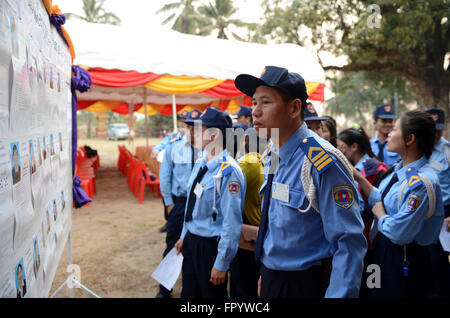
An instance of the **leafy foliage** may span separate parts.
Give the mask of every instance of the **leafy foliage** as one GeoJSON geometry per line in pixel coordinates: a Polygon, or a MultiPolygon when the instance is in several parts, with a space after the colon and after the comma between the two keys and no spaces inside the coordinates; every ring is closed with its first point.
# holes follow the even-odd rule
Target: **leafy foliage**
{"type": "Polygon", "coordinates": [[[113,13],[105,11],[103,7],[105,0],[82,0],[83,4],[83,10],[85,15],[81,16],[73,13],[65,13],[66,18],[70,18],[73,17],[78,18],[84,20],[88,22],[95,23],[108,24],[119,25],[121,21],[119,17],[113,13]]]}

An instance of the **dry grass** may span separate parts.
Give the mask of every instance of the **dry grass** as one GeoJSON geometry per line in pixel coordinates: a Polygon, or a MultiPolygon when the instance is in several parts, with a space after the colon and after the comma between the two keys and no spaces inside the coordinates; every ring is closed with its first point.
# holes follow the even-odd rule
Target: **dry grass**
{"type": "MultiPolygon", "coordinates": [[[[139,138],[134,141],[134,145],[129,145],[127,141],[111,141],[96,139],[80,139],[77,145],[81,146],[86,144],[98,151],[101,165],[98,171],[96,180],[97,188],[97,193],[91,206],[73,210],[72,225],[72,255],[73,263],[79,265],[81,270],[81,283],[101,297],[116,297],[120,298],[135,297],[154,297],[158,290],[158,283],[150,276],[161,260],[165,245],[165,233],[160,233],[159,228],[165,223],[163,215],[163,206],[160,198],[148,188],[145,192],[143,204],[139,204],[137,198],[129,191],[125,177],[117,170],[117,159],[118,155],[117,144],[124,144],[134,153],[135,145],[146,145],[146,138],[139,138]]],[[[50,295],[67,279],[67,247],[66,247],[57,270],[50,295]]],[[[74,297],[91,297],[86,293],[79,289],[75,289],[74,297]]],[[[174,288],[174,297],[179,297],[181,282],[180,278],[174,288]]],[[[57,297],[69,297],[68,289],[64,288],[57,297]]],[[[156,145],[161,139],[149,139],[149,145],[156,145]]]]}

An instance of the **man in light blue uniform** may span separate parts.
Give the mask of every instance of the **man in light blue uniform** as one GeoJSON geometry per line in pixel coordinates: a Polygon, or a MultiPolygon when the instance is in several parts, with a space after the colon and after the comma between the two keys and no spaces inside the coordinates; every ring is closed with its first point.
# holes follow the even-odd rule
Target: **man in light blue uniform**
{"type": "MultiPolygon", "coordinates": [[[[193,161],[194,156],[197,157],[198,150],[193,147],[193,136],[185,133],[185,120],[189,121],[189,114],[186,112],[179,115],[180,125],[181,139],[174,138],[166,147],[162,163],[159,170],[160,186],[163,202],[165,206],[167,214],[166,241],[166,248],[162,255],[165,257],[173,247],[180,236],[183,224],[183,220],[187,194],[187,186],[192,170],[194,162],[193,161]]],[[[156,297],[159,298],[166,298],[170,297],[170,291],[160,284],[160,289],[156,297]]]]}
{"type": "MultiPolygon", "coordinates": [[[[449,223],[450,221],[450,143],[442,136],[446,129],[445,120],[445,114],[443,110],[438,108],[432,108],[425,110],[432,116],[436,123],[436,143],[432,154],[429,160],[428,165],[434,169],[438,175],[441,189],[445,213],[445,218],[444,222],[449,223]]],[[[443,250],[441,243],[440,242],[431,245],[430,250],[432,256],[434,288],[433,292],[433,296],[446,298],[450,297],[450,273],[449,252],[443,250]]]]}
{"type": "Polygon", "coordinates": [[[251,126],[252,124],[252,111],[251,107],[241,105],[239,110],[237,114],[236,113],[237,119],[237,123],[241,123],[247,125],[247,126],[251,126]]]}
{"type": "Polygon", "coordinates": [[[391,105],[388,104],[377,107],[374,112],[374,124],[377,129],[376,136],[370,140],[372,150],[379,160],[385,163],[389,169],[393,164],[401,159],[397,153],[389,152],[387,150],[387,138],[390,132],[392,131],[394,122],[397,117],[394,109],[391,105]]]}
{"type": "Polygon", "coordinates": [[[182,269],[183,283],[181,298],[227,298],[227,271],[237,251],[242,221],[242,214],[246,188],[245,176],[238,164],[227,152],[225,139],[225,130],[232,127],[231,118],[224,112],[208,107],[197,122],[201,124],[202,136],[195,135],[195,143],[200,148],[204,149],[204,155],[196,163],[188,183],[188,195],[183,228],[180,239],[175,245],[178,251],[183,253],[183,265],[182,269]]]}
{"type": "Polygon", "coordinates": [[[265,181],[261,191],[263,195],[262,216],[255,251],[256,260],[261,262],[260,296],[264,298],[295,297],[358,297],[365,253],[367,244],[363,234],[363,225],[356,196],[356,191],[352,178],[339,160],[325,151],[322,146],[333,147],[329,143],[307,128],[303,120],[307,96],[305,83],[302,77],[283,68],[272,66],[266,66],[260,78],[245,74],[239,75],[235,80],[236,87],[247,95],[252,97],[254,127],[261,136],[265,128],[273,143],[267,157],[264,177],[265,181]],[[314,163],[310,177],[316,188],[316,197],[320,213],[311,207],[307,209],[309,202],[302,184],[302,164],[304,160],[310,160],[314,163]],[[272,129],[278,129],[278,140],[273,140],[272,129]],[[308,211],[302,213],[299,209],[308,211]]]}

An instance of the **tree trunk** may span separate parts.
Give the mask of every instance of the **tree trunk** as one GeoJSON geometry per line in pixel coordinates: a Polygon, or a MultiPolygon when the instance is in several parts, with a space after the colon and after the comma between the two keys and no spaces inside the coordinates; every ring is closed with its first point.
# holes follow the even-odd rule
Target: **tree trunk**
{"type": "MultiPolygon", "coordinates": [[[[425,78],[418,79],[414,81],[417,87],[419,93],[422,98],[426,108],[438,108],[443,109],[445,113],[446,119],[447,128],[450,127],[450,104],[449,96],[450,90],[450,84],[448,84],[448,79],[444,76],[441,78],[434,78],[429,76],[423,77],[425,78]]],[[[446,129],[444,136],[447,140],[450,140],[450,129],[446,129]]]]}

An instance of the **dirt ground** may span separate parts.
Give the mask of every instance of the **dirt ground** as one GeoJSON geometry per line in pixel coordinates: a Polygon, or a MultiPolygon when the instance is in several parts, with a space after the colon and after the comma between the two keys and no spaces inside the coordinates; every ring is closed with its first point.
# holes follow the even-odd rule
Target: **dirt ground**
{"type": "MultiPolygon", "coordinates": [[[[162,259],[162,254],[165,248],[165,233],[160,233],[159,229],[165,224],[162,201],[148,186],[145,191],[143,204],[139,204],[138,199],[129,191],[126,178],[117,170],[117,163],[118,153],[117,144],[125,144],[129,150],[133,152],[136,145],[146,145],[145,139],[136,139],[132,145],[125,141],[111,141],[96,139],[80,139],[77,145],[81,146],[86,144],[98,151],[101,164],[96,177],[97,194],[90,206],[79,209],[73,209],[72,226],[72,263],[79,265],[81,272],[81,283],[99,296],[106,298],[153,298],[158,291],[158,283],[150,276],[162,259]]],[[[67,279],[67,243],[60,261],[53,283],[50,295],[67,279]]],[[[181,278],[179,278],[173,290],[173,297],[179,297],[181,288],[181,278]]],[[[92,297],[80,289],[75,289],[74,297],[92,297]]],[[[64,288],[56,297],[69,297],[68,288],[64,288]]],[[[158,144],[159,139],[150,139],[148,144],[152,145],[158,144]]]]}

